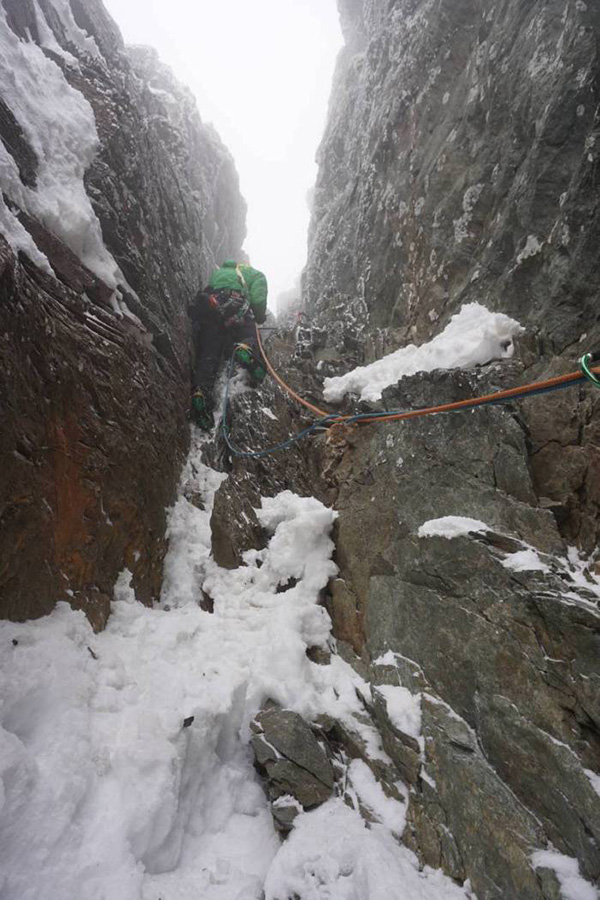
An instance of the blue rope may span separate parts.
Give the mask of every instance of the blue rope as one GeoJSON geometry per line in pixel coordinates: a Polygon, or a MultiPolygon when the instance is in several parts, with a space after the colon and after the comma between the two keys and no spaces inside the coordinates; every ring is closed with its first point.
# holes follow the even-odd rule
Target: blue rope
{"type": "MultiPolygon", "coordinates": [[[[585,377],[583,376],[568,383],[550,386],[534,390],[525,391],[518,393],[506,398],[481,400],[482,401],[469,407],[453,410],[445,410],[440,412],[432,413],[432,415],[448,414],[454,412],[464,412],[469,409],[473,409],[488,405],[498,405],[512,402],[513,401],[556,391],[571,387],[585,381],[585,377]]],[[[344,420],[344,423],[351,423],[366,419],[370,419],[385,418],[393,415],[411,411],[407,410],[394,409],[387,411],[377,411],[370,413],[364,413],[355,415],[344,420]]]]}
{"type": "MultiPolygon", "coordinates": [[[[339,420],[339,413],[333,413],[328,416],[318,419],[310,426],[293,435],[286,440],[259,451],[245,451],[236,446],[230,436],[227,420],[227,416],[229,401],[229,388],[233,372],[235,361],[233,354],[229,363],[224,399],[221,428],[225,442],[232,454],[239,458],[260,458],[288,448],[316,431],[330,427],[333,420],[339,420]]],[[[585,381],[586,377],[582,374],[580,378],[566,383],[546,387],[534,390],[524,391],[507,398],[484,400],[468,408],[473,409],[487,405],[498,405],[533,396],[549,393],[567,388],[585,381]]],[[[367,419],[374,420],[409,411],[396,409],[385,411],[377,411],[357,414],[343,420],[343,424],[350,424],[367,419]]],[[[448,410],[444,412],[464,412],[464,409],[448,410]]]]}
{"type": "Polygon", "coordinates": [[[239,458],[259,458],[270,455],[276,452],[287,449],[295,443],[322,428],[332,419],[340,418],[337,413],[317,420],[311,425],[286,440],[259,451],[245,451],[236,446],[231,439],[227,418],[229,399],[229,389],[235,362],[234,354],[232,354],[228,368],[224,399],[221,429],[225,442],[232,454],[239,458]]]}

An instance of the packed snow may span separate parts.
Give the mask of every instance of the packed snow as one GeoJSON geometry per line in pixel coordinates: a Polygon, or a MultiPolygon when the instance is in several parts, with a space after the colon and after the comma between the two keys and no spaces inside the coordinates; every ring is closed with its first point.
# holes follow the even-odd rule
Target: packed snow
{"type": "Polygon", "coordinates": [[[215,900],[262,900],[286,900],[294,891],[304,900],[457,900],[471,895],[434,870],[419,871],[416,858],[396,841],[406,814],[407,791],[399,783],[397,799],[386,797],[367,766],[354,763],[348,768],[348,790],[359,806],[370,809],[374,823],[369,827],[358,812],[335,797],[316,810],[298,815],[290,838],[282,844],[275,831],[266,797],[255,773],[248,744],[250,721],[267,697],[310,718],[322,712],[349,723],[378,758],[387,760],[375,728],[364,723],[359,695],[368,696],[369,686],[335,653],[330,665],[316,665],[306,655],[307,647],[329,643],[330,622],[318,595],[336,571],[330,534],[335,514],[313,498],[301,498],[288,491],[264,501],[256,514],[272,538],[266,550],[247,552],[245,565],[233,571],[219,569],[210,555],[210,520],[214,494],[224,476],[205,467],[200,460],[201,439],[195,439],[182,481],[181,495],[171,511],[165,585],[160,604],[150,609],[136,602],[129,571],[123,570],[117,581],[111,618],[105,631],[95,635],[84,616],[61,603],[47,618],[25,623],[0,622],[0,786],[0,896],[5,900],[215,900]],[[213,615],[199,607],[203,590],[215,601],[213,615]],[[200,493],[202,510],[190,501],[200,493]]]}
{"type": "MultiPolygon", "coordinates": [[[[595,557],[583,557],[575,547],[568,548],[567,557],[551,556],[541,553],[525,541],[518,541],[521,545],[521,549],[508,553],[496,550],[495,555],[503,568],[513,572],[535,572],[560,575],[562,583],[560,589],[555,594],[556,598],[568,605],[577,605],[597,611],[600,598],[600,577],[595,570],[595,557]]],[[[418,538],[426,538],[438,536],[451,540],[459,537],[486,533],[495,530],[480,520],[459,516],[447,516],[427,521],[417,529],[418,538]]]]}
{"type": "MultiPolygon", "coordinates": [[[[100,225],[85,189],[83,177],[98,149],[98,137],[92,107],[82,94],[70,85],[60,67],[34,41],[21,41],[8,25],[6,13],[0,3],[0,94],[14,115],[38,161],[36,186],[32,188],[22,183],[15,159],[0,141],[0,230],[15,251],[21,250],[48,272],[49,264],[17,217],[1,198],[2,192],[23,210],[36,218],[71,249],[88,268],[112,287],[125,282],[117,264],[104,245],[100,225]]],[[[88,54],[98,53],[95,42],[76,25],[69,3],[64,0],[53,0],[53,5],[70,41],[88,54]]],[[[55,51],[52,34],[38,4],[36,12],[44,44],[55,51]]]]}
{"type": "MultiPolygon", "coordinates": [[[[387,796],[376,779],[372,771],[363,760],[355,759],[348,765],[348,773],[350,788],[354,791],[357,801],[367,808],[372,818],[386,826],[390,831],[399,836],[403,833],[406,821],[407,805],[387,796]]],[[[408,794],[403,786],[399,781],[396,786],[406,799],[408,794]]]]}
{"type": "Polygon", "coordinates": [[[377,687],[377,692],[384,697],[388,716],[393,726],[402,732],[419,740],[421,739],[421,694],[413,694],[406,688],[401,686],[381,685],[377,687]]]}
{"type": "Polygon", "coordinates": [[[437,369],[466,368],[484,364],[496,359],[510,358],[514,353],[513,338],[525,331],[520,324],[504,314],[494,313],[477,303],[463,305],[459,313],[453,316],[443,332],[429,342],[418,347],[412,344],[398,350],[367,366],[359,367],[343,375],[325,379],[323,395],[327,401],[340,401],[347,393],[358,394],[361,400],[376,401],[380,399],[384,388],[396,383],[404,376],[423,371],[427,372],[437,369]]]}
{"type": "Polygon", "coordinates": [[[551,572],[550,567],[541,560],[537,552],[532,548],[527,548],[508,555],[502,562],[502,566],[512,571],[519,572],[530,571],[551,572]]]}
{"type": "Polygon", "coordinates": [[[460,516],[446,516],[427,521],[420,526],[417,533],[420,538],[439,536],[450,539],[475,533],[483,534],[491,530],[487,524],[479,520],[472,518],[460,516]]]}

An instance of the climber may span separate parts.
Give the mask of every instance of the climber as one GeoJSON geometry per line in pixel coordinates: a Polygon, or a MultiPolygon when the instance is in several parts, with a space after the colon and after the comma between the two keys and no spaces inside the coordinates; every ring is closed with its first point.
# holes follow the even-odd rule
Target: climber
{"type": "Polygon", "coordinates": [[[192,399],[192,418],[201,429],[208,431],[213,427],[213,388],[221,360],[235,349],[235,360],[249,372],[251,386],[256,387],[264,380],[266,373],[258,352],[254,323],[261,324],[265,321],[268,288],[265,275],[249,265],[228,260],[212,273],[207,287],[200,291],[193,302],[191,310],[195,357],[192,399]]]}

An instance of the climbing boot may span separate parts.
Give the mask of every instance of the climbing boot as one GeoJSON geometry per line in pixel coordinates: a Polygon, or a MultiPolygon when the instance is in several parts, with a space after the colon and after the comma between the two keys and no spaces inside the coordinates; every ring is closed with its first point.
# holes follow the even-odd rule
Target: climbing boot
{"type": "Polygon", "coordinates": [[[235,361],[250,374],[251,387],[258,387],[264,380],[267,373],[261,362],[254,353],[251,347],[245,344],[241,343],[236,345],[235,352],[235,361]]]}
{"type": "Polygon", "coordinates": [[[214,422],[210,406],[202,390],[198,388],[194,390],[192,397],[192,419],[197,426],[202,430],[207,432],[212,430],[214,422]]]}

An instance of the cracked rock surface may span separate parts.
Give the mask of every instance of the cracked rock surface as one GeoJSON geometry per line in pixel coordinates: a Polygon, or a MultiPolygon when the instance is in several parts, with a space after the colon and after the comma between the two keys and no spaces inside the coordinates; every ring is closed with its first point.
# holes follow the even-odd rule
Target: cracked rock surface
{"type": "Polygon", "coordinates": [[[266,780],[268,794],[273,804],[273,811],[276,824],[283,830],[288,830],[295,816],[289,814],[298,808],[310,809],[322,804],[332,795],[334,783],[333,767],[326,753],[310,727],[298,713],[288,710],[271,707],[260,712],[252,723],[253,734],[251,741],[257,768],[266,780]]]}

